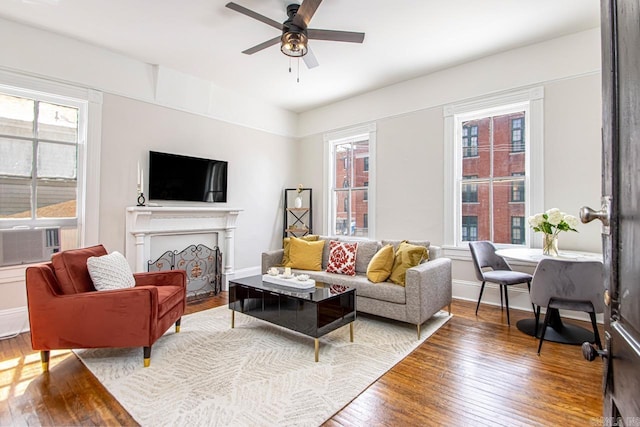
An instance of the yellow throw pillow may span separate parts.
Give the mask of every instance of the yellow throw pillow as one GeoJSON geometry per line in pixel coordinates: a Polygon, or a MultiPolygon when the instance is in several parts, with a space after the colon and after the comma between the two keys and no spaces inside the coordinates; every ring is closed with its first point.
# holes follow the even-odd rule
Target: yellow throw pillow
{"type": "MultiPolygon", "coordinates": [[[[283,239],[283,247],[284,251],[282,261],[280,265],[285,266],[290,262],[289,258],[290,246],[290,239],[292,238],[287,237],[283,239]]],[[[319,235],[307,235],[299,237],[299,238],[306,241],[316,241],[319,239],[319,235]]]]}
{"type": "Polygon", "coordinates": [[[322,271],[322,257],[325,241],[323,240],[309,242],[298,238],[292,237],[290,241],[289,263],[284,266],[299,269],[317,271],[322,271]]]}
{"type": "Polygon", "coordinates": [[[426,247],[413,245],[407,243],[404,240],[398,247],[395,256],[391,274],[390,277],[390,281],[400,285],[405,286],[406,274],[407,270],[420,264],[422,260],[428,258],[428,251],[426,247]]]}
{"type": "Polygon", "coordinates": [[[393,245],[389,244],[382,247],[372,258],[367,268],[367,278],[372,282],[377,283],[386,281],[390,277],[394,262],[393,245]]]}

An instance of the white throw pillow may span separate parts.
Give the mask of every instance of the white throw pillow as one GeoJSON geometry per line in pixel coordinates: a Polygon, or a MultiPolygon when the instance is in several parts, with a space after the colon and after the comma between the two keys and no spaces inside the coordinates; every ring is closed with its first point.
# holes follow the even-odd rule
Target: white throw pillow
{"type": "Polygon", "coordinates": [[[110,254],[98,257],[89,257],[87,260],[87,267],[95,288],[99,291],[130,288],[135,286],[135,279],[128,263],[125,258],[121,253],[115,251],[110,254]]]}

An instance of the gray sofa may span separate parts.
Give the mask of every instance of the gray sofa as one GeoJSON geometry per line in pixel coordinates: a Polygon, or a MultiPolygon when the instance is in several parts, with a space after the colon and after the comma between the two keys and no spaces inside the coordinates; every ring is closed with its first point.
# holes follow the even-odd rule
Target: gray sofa
{"type": "MultiPolygon", "coordinates": [[[[295,274],[308,274],[311,278],[323,282],[348,286],[356,288],[356,303],[357,311],[376,315],[416,325],[418,337],[420,339],[420,328],[423,323],[446,305],[451,314],[452,287],[451,268],[451,260],[442,256],[442,249],[425,241],[409,241],[409,243],[427,246],[429,250],[429,260],[415,267],[408,269],[406,275],[406,283],[404,287],[390,282],[374,283],[367,279],[366,272],[370,260],[383,245],[394,244],[394,253],[401,241],[352,240],[341,238],[319,237],[325,241],[322,264],[323,271],[291,270],[295,274]],[[358,241],[356,256],[356,276],[351,276],[326,272],[329,255],[329,239],[349,242],[358,241]]],[[[280,249],[262,253],[262,273],[266,274],[268,269],[275,266],[280,268],[284,249],[280,249]]]]}

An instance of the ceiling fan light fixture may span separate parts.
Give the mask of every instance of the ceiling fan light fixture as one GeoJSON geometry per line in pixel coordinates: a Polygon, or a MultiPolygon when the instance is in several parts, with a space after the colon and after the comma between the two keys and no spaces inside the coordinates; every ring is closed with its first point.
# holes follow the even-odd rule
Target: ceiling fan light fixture
{"type": "Polygon", "coordinates": [[[286,55],[292,57],[301,57],[305,55],[308,51],[308,45],[307,47],[308,40],[307,36],[303,32],[289,31],[284,33],[281,38],[281,51],[286,55]]]}

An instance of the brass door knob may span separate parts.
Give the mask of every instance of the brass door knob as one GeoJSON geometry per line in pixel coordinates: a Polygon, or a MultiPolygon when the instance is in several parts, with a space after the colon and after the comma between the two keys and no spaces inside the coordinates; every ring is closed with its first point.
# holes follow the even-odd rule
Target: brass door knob
{"type": "Polygon", "coordinates": [[[604,303],[606,306],[610,306],[611,298],[609,292],[609,290],[605,290],[603,298],[604,302],[604,303]]]}

